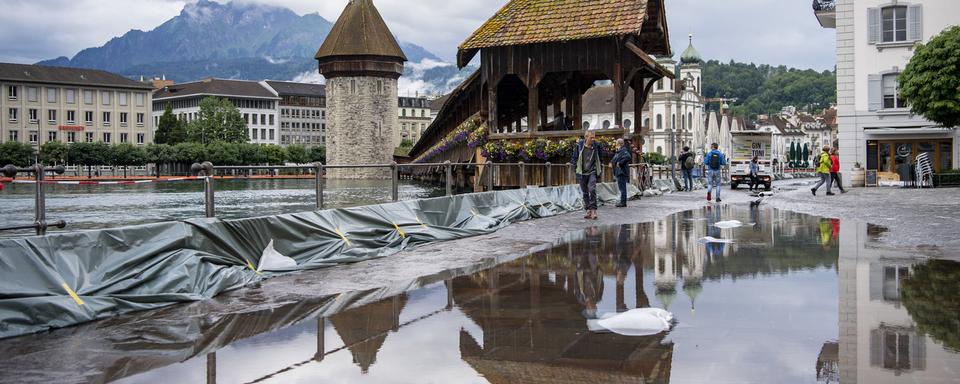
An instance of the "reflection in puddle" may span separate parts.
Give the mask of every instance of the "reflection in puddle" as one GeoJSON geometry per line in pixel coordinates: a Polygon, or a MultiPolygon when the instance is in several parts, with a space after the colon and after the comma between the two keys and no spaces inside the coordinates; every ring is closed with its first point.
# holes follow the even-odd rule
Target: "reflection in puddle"
{"type": "Polygon", "coordinates": [[[907,380],[953,382],[960,369],[958,303],[960,264],[937,260],[919,264],[915,258],[893,255],[864,246],[865,226],[774,210],[740,210],[726,207],[681,213],[654,223],[594,228],[564,237],[556,247],[479,272],[454,278],[440,277],[415,290],[387,297],[369,291],[286,304],[275,308],[196,322],[164,324],[145,315],[136,337],[113,335],[106,324],[99,327],[101,345],[44,349],[30,341],[55,339],[57,347],[82,339],[83,326],[40,335],[0,341],[0,353],[12,357],[0,363],[0,381],[23,381],[18,372],[30,371],[40,381],[202,382],[483,382],[506,383],[620,382],[687,383],[712,382],[808,382],[879,383],[907,380]],[[668,309],[678,321],[668,332],[636,337],[589,331],[587,322],[611,313],[650,307],[668,309]],[[66,369],[48,371],[39,367],[66,360],[66,369]],[[745,226],[723,229],[716,222],[739,220],[745,226]]]}

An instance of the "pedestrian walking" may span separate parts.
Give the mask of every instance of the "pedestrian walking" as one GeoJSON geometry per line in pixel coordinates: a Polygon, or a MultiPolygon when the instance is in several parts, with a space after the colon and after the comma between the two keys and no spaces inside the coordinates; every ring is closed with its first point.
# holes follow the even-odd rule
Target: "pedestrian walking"
{"type": "Polygon", "coordinates": [[[840,172],[840,163],[838,150],[835,147],[831,152],[831,179],[834,185],[839,189],[842,194],[848,192],[843,188],[842,183],[840,172]]]}
{"type": "Polygon", "coordinates": [[[832,167],[831,163],[830,148],[829,146],[824,146],[821,153],[819,153],[814,162],[818,176],[820,177],[820,181],[811,189],[812,194],[816,196],[817,191],[822,185],[826,184],[826,195],[830,196],[835,195],[832,191],[832,180],[830,175],[832,167]]]}
{"type": "Polygon", "coordinates": [[[625,141],[621,138],[616,141],[617,151],[616,155],[612,159],[611,164],[620,194],[620,201],[615,207],[626,207],[627,195],[627,184],[629,180],[629,168],[632,158],[629,148],[625,145],[625,141]]]}
{"type": "Polygon", "coordinates": [[[681,166],[681,170],[684,183],[684,191],[693,191],[693,170],[696,166],[696,160],[694,155],[688,146],[684,146],[678,160],[681,166]]]}
{"type": "Polygon", "coordinates": [[[600,150],[600,146],[595,140],[595,132],[587,130],[574,152],[572,161],[575,167],[583,195],[584,207],[586,211],[585,219],[591,219],[596,220],[598,207],[596,191],[596,185],[598,180],[602,174],[602,165],[599,158],[600,150]]]}
{"type": "Polygon", "coordinates": [[[723,153],[719,150],[719,146],[716,142],[711,145],[712,150],[705,154],[704,159],[707,174],[708,186],[707,200],[711,202],[712,191],[716,189],[716,201],[722,203],[720,189],[721,189],[722,167],[726,165],[726,161],[723,153]]]}
{"type": "Polygon", "coordinates": [[[750,186],[749,190],[753,192],[755,188],[759,183],[759,160],[757,156],[754,156],[749,165],[750,186]]]}

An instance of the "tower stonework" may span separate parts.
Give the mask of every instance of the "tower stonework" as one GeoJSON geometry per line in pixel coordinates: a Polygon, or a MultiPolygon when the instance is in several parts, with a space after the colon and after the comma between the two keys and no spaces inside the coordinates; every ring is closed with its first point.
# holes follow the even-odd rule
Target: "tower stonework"
{"type": "MultiPolygon", "coordinates": [[[[327,153],[328,165],[362,164],[388,164],[392,162],[395,148],[394,135],[398,125],[398,97],[397,80],[402,73],[405,56],[371,0],[350,0],[316,55],[320,72],[326,79],[326,89],[328,114],[327,153]]],[[[330,178],[365,179],[382,179],[390,177],[390,170],[386,168],[362,168],[358,169],[329,169],[326,175],[330,178]]]]}

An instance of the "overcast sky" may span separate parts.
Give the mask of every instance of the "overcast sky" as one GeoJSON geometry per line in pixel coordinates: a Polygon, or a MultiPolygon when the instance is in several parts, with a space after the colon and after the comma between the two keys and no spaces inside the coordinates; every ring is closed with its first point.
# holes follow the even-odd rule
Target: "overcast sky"
{"type": "MultiPolygon", "coordinates": [[[[800,68],[831,69],[835,66],[834,31],[821,28],[813,15],[809,0],[744,0],[722,1],[696,0],[666,0],[669,27],[676,58],[686,48],[688,32],[695,35],[694,44],[706,59],[712,59],[787,65],[800,68]]],[[[0,61],[26,63],[62,56],[71,57],[84,48],[102,45],[111,38],[133,29],[150,30],[178,14],[187,0],[0,0],[0,61]]],[[[375,0],[377,5],[393,32],[404,40],[419,44],[448,60],[453,60],[458,45],[507,0],[375,0]]],[[[331,21],[335,20],[348,0],[244,0],[289,7],[299,14],[318,12],[331,21]]]]}

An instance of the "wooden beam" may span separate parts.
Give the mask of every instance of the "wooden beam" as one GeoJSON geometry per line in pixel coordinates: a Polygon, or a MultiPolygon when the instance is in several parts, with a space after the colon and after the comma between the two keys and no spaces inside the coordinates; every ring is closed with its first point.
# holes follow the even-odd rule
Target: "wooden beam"
{"type": "Polygon", "coordinates": [[[489,129],[495,131],[499,131],[501,127],[499,120],[498,109],[498,101],[497,84],[488,84],[487,116],[489,129]]]}
{"type": "Polygon", "coordinates": [[[539,84],[535,83],[531,81],[532,86],[528,88],[528,114],[527,118],[528,124],[528,130],[535,133],[538,129],[537,125],[539,121],[538,114],[540,106],[539,97],[539,84]]]}

